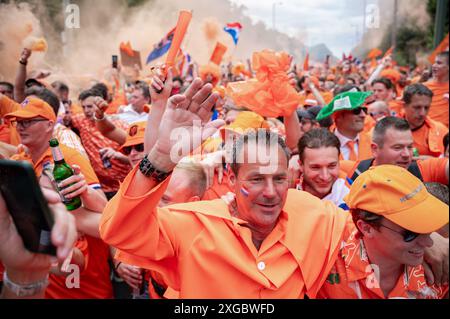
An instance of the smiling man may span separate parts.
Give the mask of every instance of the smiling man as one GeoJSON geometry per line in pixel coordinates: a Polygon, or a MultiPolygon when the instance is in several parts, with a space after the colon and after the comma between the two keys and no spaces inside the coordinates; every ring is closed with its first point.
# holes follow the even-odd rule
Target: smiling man
{"type": "Polygon", "coordinates": [[[413,84],[415,85],[408,86],[404,92],[404,117],[410,125],[414,140],[414,146],[421,156],[426,156],[439,157],[444,151],[443,138],[448,132],[448,128],[443,124],[433,120],[428,116],[433,96],[433,92],[424,85],[422,84],[413,84]]]}
{"type": "Polygon", "coordinates": [[[352,234],[343,242],[336,264],[327,281],[319,293],[319,297],[324,298],[384,299],[392,298],[442,299],[448,292],[448,284],[440,286],[427,284],[422,266],[425,250],[433,245],[430,234],[448,224],[448,206],[430,194],[418,179],[401,167],[390,165],[383,165],[372,168],[360,175],[353,185],[346,199],[356,227],[352,234]]]}
{"type": "Polygon", "coordinates": [[[165,208],[157,208],[169,182],[169,176],[176,164],[171,159],[169,153],[177,141],[169,139],[173,130],[183,128],[196,144],[184,149],[185,155],[218,129],[223,121],[208,122],[212,108],[218,97],[215,93],[211,94],[211,84],[204,85],[200,79],[196,79],[183,95],[175,95],[170,98],[160,125],[156,143],[150,152],[143,160],[126,178],[118,194],[109,203],[103,215],[100,231],[104,240],[134,258],[121,260],[132,263],[143,268],[158,271],[170,287],[179,293],[178,298],[301,298],[306,295],[314,297],[327,276],[345,229],[351,220],[330,202],[322,201],[308,193],[288,189],[287,173],[289,156],[283,141],[279,136],[264,129],[241,136],[234,145],[229,179],[236,197],[227,201],[223,199],[172,205],[165,208]],[[192,127],[194,119],[198,123],[205,123],[201,130],[192,127]]]}

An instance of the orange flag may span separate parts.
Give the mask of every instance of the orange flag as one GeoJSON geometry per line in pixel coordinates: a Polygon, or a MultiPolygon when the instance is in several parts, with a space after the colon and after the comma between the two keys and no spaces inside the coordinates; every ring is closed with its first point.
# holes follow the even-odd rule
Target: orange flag
{"type": "Polygon", "coordinates": [[[384,58],[390,55],[392,55],[393,51],[394,51],[394,47],[393,46],[387,50],[383,57],[384,58]]]}
{"type": "Polygon", "coordinates": [[[134,52],[131,46],[130,41],[126,42],[128,43],[121,42],[120,45],[120,50],[127,54],[128,56],[133,57],[134,57],[134,52]]]}
{"type": "Polygon", "coordinates": [[[380,56],[382,55],[382,51],[380,49],[376,48],[373,49],[368,53],[367,58],[370,59],[375,59],[380,56]]]}
{"type": "Polygon", "coordinates": [[[216,65],[220,65],[221,62],[224,55],[227,50],[227,47],[221,43],[219,42],[217,42],[216,46],[211,56],[210,61],[216,64],[216,65]]]}
{"type": "Polygon", "coordinates": [[[308,71],[309,69],[309,53],[307,53],[307,54],[304,61],[303,69],[304,71],[308,71]]]}
{"type": "Polygon", "coordinates": [[[189,11],[182,10],[179,15],[178,20],[173,38],[172,43],[167,56],[165,63],[167,68],[174,66],[175,60],[188,27],[192,17],[192,13],[189,11]]]}
{"type": "Polygon", "coordinates": [[[449,49],[449,34],[446,35],[446,36],[440,44],[433,52],[429,57],[428,59],[431,64],[434,64],[436,56],[441,53],[449,49]]]}

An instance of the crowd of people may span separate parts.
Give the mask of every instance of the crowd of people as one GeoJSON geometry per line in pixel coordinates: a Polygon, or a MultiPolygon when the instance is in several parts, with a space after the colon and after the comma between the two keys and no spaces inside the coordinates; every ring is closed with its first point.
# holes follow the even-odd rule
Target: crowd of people
{"type": "Polygon", "coordinates": [[[0,196],[0,266],[2,298],[95,299],[118,298],[152,299],[179,298],[354,298],[365,299],[409,298],[432,299],[448,298],[449,88],[449,52],[439,53],[431,67],[410,69],[398,66],[389,54],[375,65],[346,58],[335,65],[317,64],[306,69],[290,68],[281,76],[268,77],[280,90],[281,96],[269,85],[249,93],[233,89],[241,85],[253,85],[258,72],[241,64],[222,69],[192,65],[185,75],[174,67],[160,66],[152,69],[152,76],[125,77],[120,68],[112,70],[114,80],[99,79],[85,87],[74,89],[62,81],[49,82],[44,78],[30,78],[27,66],[32,51],[24,48],[17,64],[15,83],[0,82],[0,159],[30,162],[55,217],[52,240],[58,252],[56,257],[30,253],[25,249],[10,217],[4,199],[0,196]],[[52,137],[58,139],[65,160],[73,169],[74,175],[59,184],[60,194],[69,199],[79,196],[83,206],[69,213],[42,173],[54,165],[49,143],[52,137]],[[256,102],[266,100],[270,94],[275,106],[280,99],[295,96],[293,108],[276,112],[270,103],[256,106],[256,102]]]}

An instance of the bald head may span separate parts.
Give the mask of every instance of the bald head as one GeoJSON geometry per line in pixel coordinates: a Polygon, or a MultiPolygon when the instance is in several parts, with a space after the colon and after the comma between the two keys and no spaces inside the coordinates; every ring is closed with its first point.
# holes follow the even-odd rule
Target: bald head
{"type": "Polygon", "coordinates": [[[389,107],[387,103],[383,101],[376,101],[368,105],[368,110],[369,114],[374,120],[378,121],[385,117],[386,117],[390,116],[390,112],[389,107]]]}

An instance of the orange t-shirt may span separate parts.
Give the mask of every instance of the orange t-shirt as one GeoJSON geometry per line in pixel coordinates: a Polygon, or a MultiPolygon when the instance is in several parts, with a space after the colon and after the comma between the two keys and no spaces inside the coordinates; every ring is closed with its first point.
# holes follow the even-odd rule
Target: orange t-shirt
{"type": "Polygon", "coordinates": [[[262,244],[259,250],[254,246],[250,229],[245,226],[247,222],[231,215],[227,204],[221,199],[172,205],[164,208],[156,208],[167,186],[169,178],[140,197],[127,196],[127,191],[137,171],[136,166],[125,179],[118,193],[106,206],[100,224],[100,233],[105,242],[137,258],[128,262],[142,268],[157,271],[162,275],[170,287],[179,292],[179,298],[302,298],[307,294],[311,297],[315,297],[335,261],[350,215],[327,201],[322,202],[310,194],[292,189],[288,191],[287,199],[276,226],[262,244]]]}
{"type": "Polygon", "coordinates": [[[388,103],[389,109],[393,115],[394,116],[398,116],[402,113],[404,106],[404,102],[400,100],[393,100],[389,102],[388,103]]]}
{"type": "MultiPolygon", "coordinates": [[[[45,293],[46,298],[53,299],[109,299],[113,298],[113,294],[112,285],[110,279],[110,268],[108,263],[109,253],[109,247],[99,239],[86,235],[78,240],[76,246],[83,254],[85,258],[85,268],[80,271],[79,284],[79,288],[74,287],[69,289],[66,284],[66,277],[53,275],[49,277],[50,281],[45,293]]],[[[69,283],[75,280],[71,278],[68,278],[69,283]]]]}
{"type": "Polygon", "coordinates": [[[438,83],[434,81],[430,81],[425,83],[424,84],[434,93],[430,109],[428,116],[434,120],[442,123],[449,128],[449,102],[444,96],[445,94],[449,94],[449,82],[443,83],[438,83]]]}
{"type": "Polygon", "coordinates": [[[427,118],[423,126],[416,130],[413,130],[412,133],[414,141],[414,146],[418,151],[420,155],[427,155],[435,157],[438,157],[445,152],[443,141],[444,136],[448,133],[448,128],[443,124],[439,122],[435,121],[428,117],[427,118]]]}
{"type": "Polygon", "coordinates": [[[7,143],[7,144],[16,145],[20,144],[20,138],[16,128],[11,125],[9,120],[3,119],[6,114],[14,112],[20,108],[20,104],[11,99],[4,95],[0,95],[0,141],[7,143]]]}
{"type": "Polygon", "coordinates": [[[378,275],[368,259],[363,240],[356,238],[357,230],[354,230],[348,239],[344,240],[336,262],[325,283],[320,290],[318,294],[318,298],[335,299],[388,299],[392,298],[411,299],[443,299],[448,291],[448,285],[443,286],[427,285],[424,274],[424,270],[422,266],[410,267],[405,265],[403,274],[399,277],[396,285],[386,298],[380,286],[378,275]]]}

